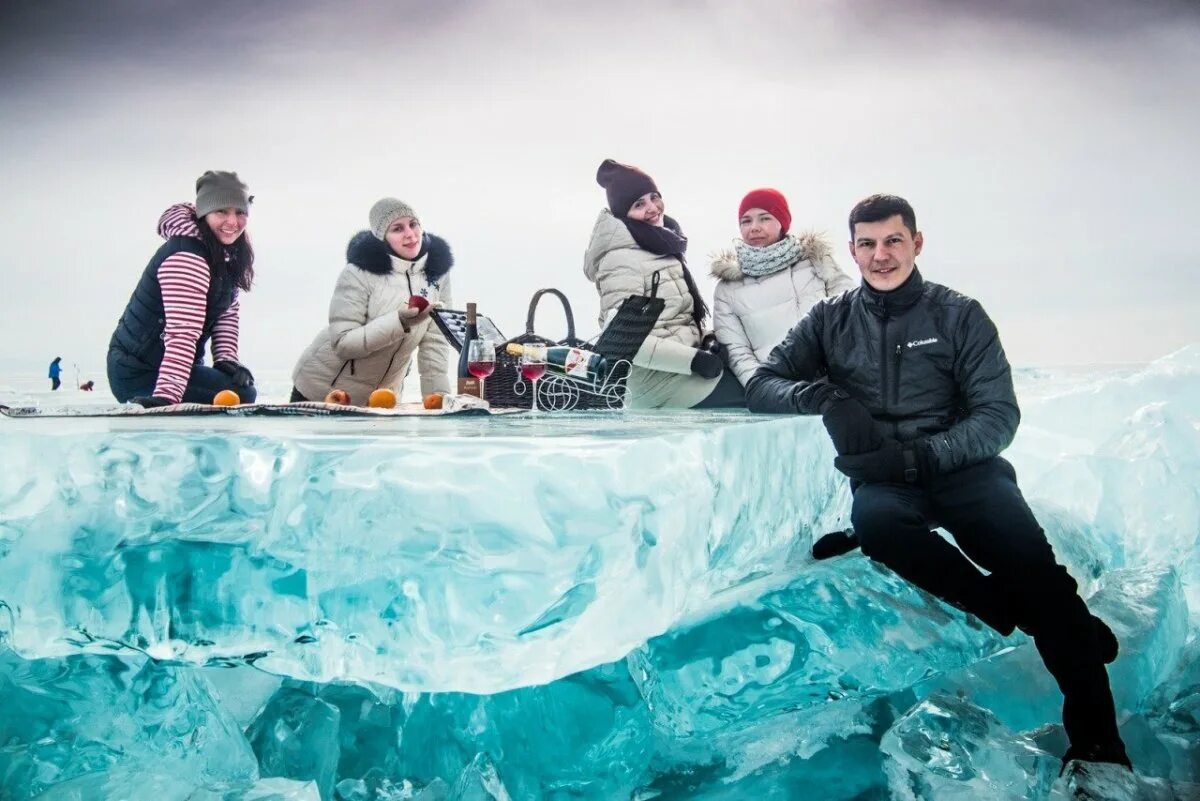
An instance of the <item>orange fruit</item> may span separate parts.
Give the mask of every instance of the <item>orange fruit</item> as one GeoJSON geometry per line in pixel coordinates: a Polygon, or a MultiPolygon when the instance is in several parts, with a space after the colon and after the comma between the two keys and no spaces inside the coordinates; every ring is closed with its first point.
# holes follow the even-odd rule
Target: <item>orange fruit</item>
{"type": "Polygon", "coordinates": [[[368,406],[376,408],[394,408],[396,404],[397,400],[394,390],[386,388],[380,388],[372,392],[368,400],[368,406]]]}
{"type": "Polygon", "coordinates": [[[334,389],[328,393],[324,399],[326,403],[342,405],[350,405],[351,401],[350,397],[346,391],[341,389],[334,389]]]}
{"type": "Polygon", "coordinates": [[[423,398],[423,407],[426,409],[442,409],[443,405],[444,393],[439,392],[435,392],[427,395],[423,398]]]}
{"type": "Polygon", "coordinates": [[[233,406],[241,404],[240,396],[235,392],[231,390],[222,390],[214,396],[212,403],[218,406],[233,406]]]}

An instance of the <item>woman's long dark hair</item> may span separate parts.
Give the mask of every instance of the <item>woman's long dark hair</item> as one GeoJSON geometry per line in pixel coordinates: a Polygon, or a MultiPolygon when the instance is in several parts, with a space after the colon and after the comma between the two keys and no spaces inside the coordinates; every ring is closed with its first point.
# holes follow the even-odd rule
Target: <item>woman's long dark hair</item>
{"type": "Polygon", "coordinates": [[[244,230],[241,236],[231,245],[226,246],[216,236],[204,217],[198,217],[197,221],[202,240],[207,252],[207,261],[213,273],[229,277],[243,291],[250,291],[254,276],[254,252],[250,242],[248,232],[244,230]]]}
{"type": "Polygon", "coordinates": [[[693,319],[703,336],[704,330],[704,322],[709,313],[709,308],[702,295],[682,255],[680,259],[685,282],[693,301],[693,319]]]}

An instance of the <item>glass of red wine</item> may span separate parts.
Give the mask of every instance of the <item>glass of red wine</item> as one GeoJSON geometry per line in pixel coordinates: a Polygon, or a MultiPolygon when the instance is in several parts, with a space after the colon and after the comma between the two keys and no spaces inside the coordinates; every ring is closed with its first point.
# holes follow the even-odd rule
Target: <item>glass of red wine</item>
{"type": "Polygon", "coordinates": [[[525,344],[522,351],[520,367],[522,377],[531,383],[532,391],[532,411],[538,411],[537,396],[537,382],[542,378],[546,371],[546,350],[544,346],[532,344],[525,344]]]}
{"type": "Polygon", "coordinates": [[[468,361],[468,372],[480,381],[480,397],[485,398],[485,379],[495,371],[495,352],[494,345],[491,341],[480,339],[474,339],[469,342],[468,361]]]}

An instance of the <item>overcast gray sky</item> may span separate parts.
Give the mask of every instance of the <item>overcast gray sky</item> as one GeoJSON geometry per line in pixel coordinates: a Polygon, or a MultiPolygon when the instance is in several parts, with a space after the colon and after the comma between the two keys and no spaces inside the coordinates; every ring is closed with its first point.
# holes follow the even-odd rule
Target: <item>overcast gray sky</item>
{"type": "MultiPolygon", "coordinates": [[[[458,305],[475,299],[509,336],[519,332],[530,293],[547,285],[569,294],[583,336],[596,333],[596,297],[581,272],[582,254],[604,196],[593,177],[606,156],[640,166],[656,178],[671,213],[690,237],[690,263],[709,296],[708,255],[736,236],[736,203],[752,186],[773,185],[789,196],[795,227],[827,231],[847,270],[845,215],[857,198],[881,190],[910,198],[928,243],[920,263],[926,277],[977,297],[999,325],[1012,362],[1021,365],[1149,360],[1200,338],[1200,258],[1192,239],[1200,214],[1196,180],[1200,173],[1200,4],[1177,1],[885,2],[881,0],[708,3],[396,2],[233,2],[9,0],[0,6],[0,367],[40,369],[55,354],[101,375],[108,337],[142,268],[157,246],[154,224],[166,205],[194,197],[194,179],[205,169],[236,169],[257,197],[250,220],[259,281],[243,302],[242,357],[255,370],[286,370],[321,326],[348,241],[381,195],[402,197],[455,249],[454,289],[458,305]]],[[[562,317],[548,305],[538,327],[558,334],[562,317]]]]}

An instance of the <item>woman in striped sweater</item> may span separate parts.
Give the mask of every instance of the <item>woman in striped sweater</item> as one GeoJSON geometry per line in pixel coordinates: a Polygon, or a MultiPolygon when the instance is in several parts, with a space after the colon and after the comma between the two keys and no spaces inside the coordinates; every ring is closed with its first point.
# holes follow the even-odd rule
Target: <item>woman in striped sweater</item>
{"type": "Polygon", "coordinates": [[[231,388],[245,404],[257,399],[252,373],[238,361],[239,312],[238,293],[252,286],[254,254],[245,231],[251,198],[236,173],[208,171],[197,180],[197,202],[176,204],[167,209],[159,220],[158,233],[166,240],[147,264],[110,340],[107,362],[108,382],[117,400],[152,407],[184,402],[210,403],[219,391],[231,388]],[[211,340],[213,367],[203,365],[205,345],[211,340]]]}

